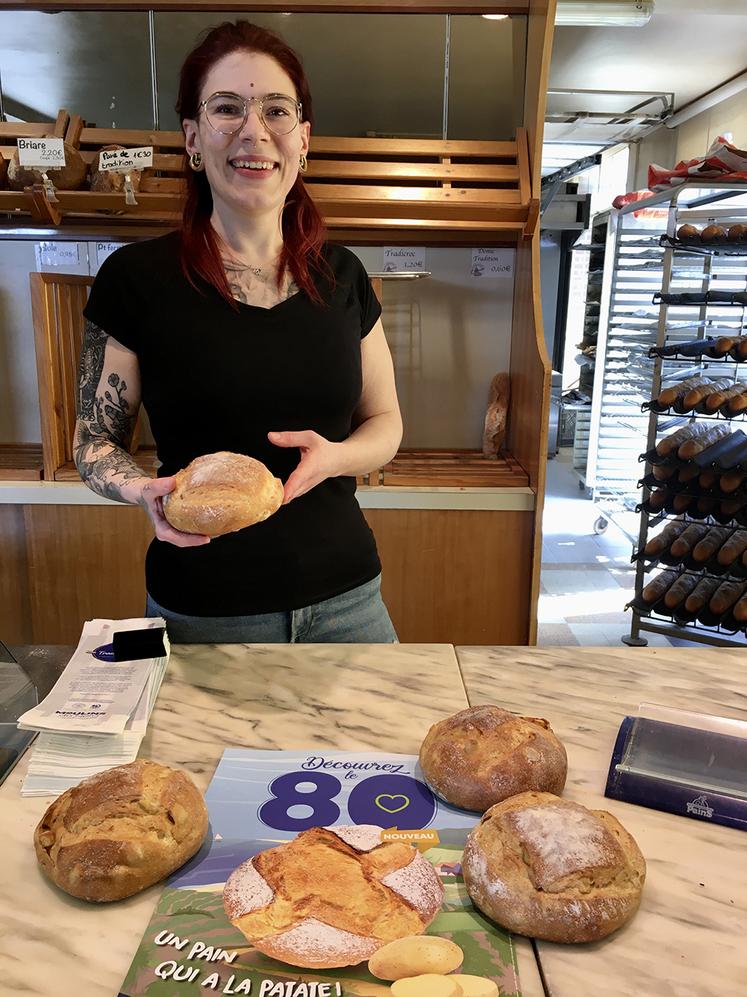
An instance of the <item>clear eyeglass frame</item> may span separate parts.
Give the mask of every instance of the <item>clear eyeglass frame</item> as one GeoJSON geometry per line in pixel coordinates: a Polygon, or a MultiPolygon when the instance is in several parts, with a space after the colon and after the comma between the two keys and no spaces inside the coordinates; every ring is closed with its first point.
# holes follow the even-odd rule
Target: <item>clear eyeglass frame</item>
{"type": "Polygon", "coordinates": [[[212,94],[200,103],[198,107],[198,114],[204,111],[207,122],[212,129],[221,134],[232,135],[238,133],[244,126],[247,120],[251,104],[256,102],[259,116],[264,126],[271,132],[278,135],[288,134],[294,130],[302,119],[302,103],[285,94],[268,94],[263,97],[256,97],[252,96],[247,98],[229,91],[220,91],[212,94]],[[232,128],[220,128],[215,125],[208,110],[208,104],[217,97],[231,98],[243,104],[243,116],[240,124],[232,128]],[[266,118],[264,111],[266,103],[277,102],[280,98],[295,108],[296,114],[290,127],[278,128],[279,121],[266,118]]]}

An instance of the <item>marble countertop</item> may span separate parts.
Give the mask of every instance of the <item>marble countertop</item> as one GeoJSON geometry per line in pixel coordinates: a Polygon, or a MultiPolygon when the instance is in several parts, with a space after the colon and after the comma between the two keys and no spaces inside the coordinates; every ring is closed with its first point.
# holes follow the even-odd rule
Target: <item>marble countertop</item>
{"type": "Polygon", "coordinates": [[[634,835],[647,861],[648,871],[641,907],[634,919],[618,933],[601,942],[583,946],[564,946],[541,942],[536,943],[548,997],[737,997],[747,991],[747,832],[604,798],[604,788],[614,742],[622,718],[647,702],[747,720],[746,659],[744,651],[731,649],[546,647],[456,647],[470,705],[494,703],[521,714],[546,718],[568,749],[569,773],[564,795],[594,809],[608,809],[634,835]]]}
{"type": "MultiPolygon", "coordinates": [[[[430,724],[468,705],[454,650],[450,645],[296,645],[250,646],[176,645],[140,755],[188,770],[204,791],[225,747],[371,749],[416,753],[430,724]]],[[[28,764],[28,753],[0,788],[0,827],[3,833],[3,860],[0,866],[0,995],[22,994],[37,997],[113,997],[120,987],[162,888],[158,885],[126,901],[102,906],[83,903],[56,889],[42,876],[33,851],[33,830],[51,800],[20,797],[19,790],[28,764]]],[[[543,991],[531,944],[525,939],[516,939],[523,997],[542,997],[543,991]]]]}

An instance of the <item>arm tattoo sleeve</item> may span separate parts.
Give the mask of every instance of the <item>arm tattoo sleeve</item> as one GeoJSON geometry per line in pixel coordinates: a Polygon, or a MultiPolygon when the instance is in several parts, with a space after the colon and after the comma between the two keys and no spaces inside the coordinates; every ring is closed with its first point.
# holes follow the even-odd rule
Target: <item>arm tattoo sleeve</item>
{"type": "Polygon", "coordinates": [[[82,479],[97,493],[116,501],[122,501],[121,486],[127,481],[145,476],[127,451],[131,444],[137,415],[127,398],[127,383],[116,371],[109,374],[105,385],[101,384],[108,334],[91,322],[86,321],[79,376],[78,419],[74,444],[75,462],[82,479]]]}

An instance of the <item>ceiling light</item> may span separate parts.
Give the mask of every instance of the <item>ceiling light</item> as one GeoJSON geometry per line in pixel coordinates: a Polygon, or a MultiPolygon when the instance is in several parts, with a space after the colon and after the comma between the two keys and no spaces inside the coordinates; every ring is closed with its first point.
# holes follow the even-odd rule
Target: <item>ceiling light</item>
{"type": "Polygon", "coordinates": [[[639,27],[648,23],[654,11],[654,0],[581,0],[558,0],[555,21],[557,26],[598,26],[639,27]]]}
{"type": "Polygon", "coordinates": [[[510,16],[507,14],[483,14],[482,17],[489,20],[501,20],[506,19],[510,16]]]}

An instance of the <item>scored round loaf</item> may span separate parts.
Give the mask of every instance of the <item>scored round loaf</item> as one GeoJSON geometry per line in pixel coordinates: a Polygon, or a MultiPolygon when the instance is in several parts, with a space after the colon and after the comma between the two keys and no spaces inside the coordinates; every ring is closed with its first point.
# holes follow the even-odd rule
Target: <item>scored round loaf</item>
{"type": "Polygon", "coordinates": [[[567,773],[567,758],[565,748],[544,719],[521,717],[494,705],[484,705],[463,710],[431,727],[420,748],[420,764],[427,782],[436,794],[454,806],[482,813],[494,804],[518,793],[532,790],[560,793],[564,787],[567,773]]]}
{"type": "Polygon", "coordinates": [[[147,760],[138,760],[94,775],[64,793],[50,805],[34,832],[34,844],[39,863],[48,877],[64,891],[82,900],[101,902],[119,900],[137,893],[172,873],[196,853],[204,840],[208,825],[208,814],[202,795],[186,773],[147,760]]]}
{"type": "Polygon", "coordinates": [[[228,918],[261,953],[293,966],[318,969],[355,965],[370,958],[381,946],[395,939],[422,933],[443,906],[443,886],[433,866],[409,843],[381,840],[381,828],[371,825],[311,828],[285,844],[260,852],[234,870],[224,886],[223,903],[228,918]]]}
{"type": "MultiPolygon", "coordinates": [[[[47,176],[57,190],[77,190],[83,187],[87,176],[88,168],[79,151],[73,146],[65,142],[64,149],[66,165],[62,167],[51,167],[46,170],[47,176]]],[[[8,165],[7,176],[7,182],[10,189],[15,190],[22,190],[33,185],[43,183],[43,169],[38,167],[31,167],[21,166],[18,150],[14,150],[13,156],[8,165]]]]}
{"type": "Polygon", "coordinates": [[[495,922],[513,932],[555,942],[570,943],[596,941],[614,932],[632,917],[639,905],[646,872],[645,861],[635,841],[614,816],[604,811],[594,811],[547,793],[525,792],[492,807],[469,834],[463,854],[462,867],[466,887],[474,905],[495,922]]]}
{"type": "Polygon", "coordinates": [[[109,151],[121,151],[127,148],[121,145],[113,144],[103,146],[96,155],[91,165],[90,180],[90,190],[97,192],[113,192],[117,193],[125,191],[125,177],[129,175],[133,191],[138,191],[142,182],[143,170],[134,168],[127,173],[110,170],[100,170],[99,166],[102,152],[109,151]]]}
{"type": "Polygon", "coordinates": [[[248,527],[264,520],[277,511],[283,500],[283,485],[262,462],[242,454],[217,452],[198,457],[175,475],[176,482],[174,490],[163,498],[164,516],[173,527],[184,532],[216,537],[248,527]]]}

